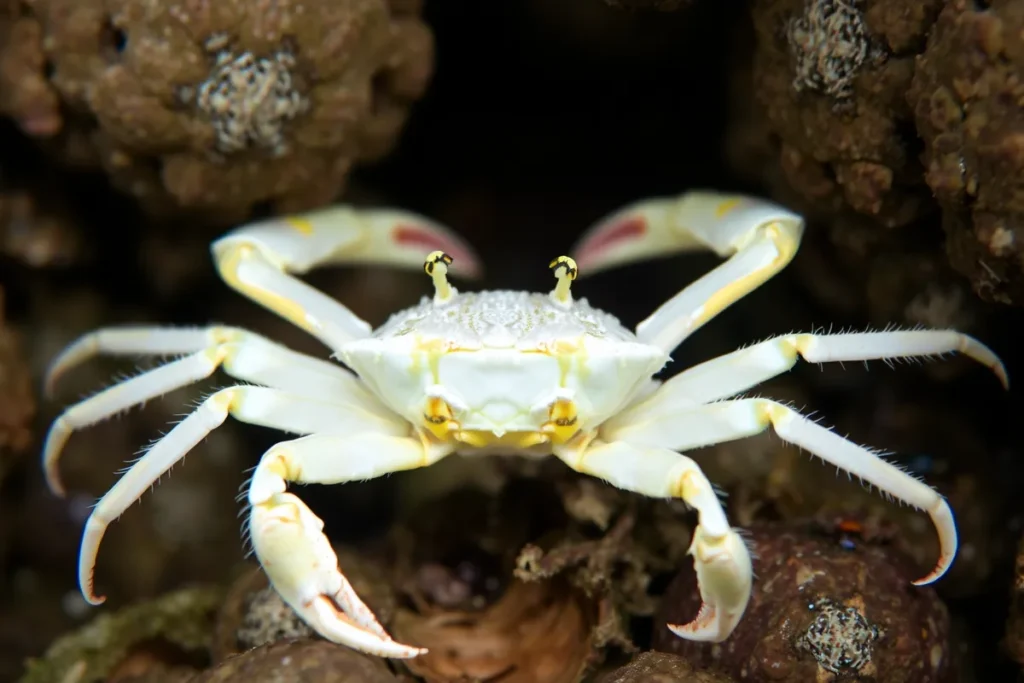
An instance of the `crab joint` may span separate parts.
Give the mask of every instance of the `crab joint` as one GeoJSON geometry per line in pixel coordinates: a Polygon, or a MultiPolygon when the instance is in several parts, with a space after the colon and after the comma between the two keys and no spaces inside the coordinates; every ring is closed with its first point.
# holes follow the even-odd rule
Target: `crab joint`
{"type": "Polygon", "coordinates": [[[549,410],[549,420],[543,427],[543,431],[550,435],[550,439],[553,443],[560,444],[566,443],[579,432],[577,408],[571,400],[565,399],[557,399],[551,406],[549,410]]]}
{"type": "Polygon", "coordinates": [[[457,292],[450,284],[447,279],[448,266],[452,264],[453,258],[445,252],[439,250],[430,253],[426,258],[424,265],[424,272],[431,276],[435,287],[435,294],[434,299],[435,303],[442,303],[450,301],[457,292]]]}
{"type": "Polygon", "coordinates": [[[425,426],[432,434],[439,439],[444,440],[450,437],[452,431],[456,430],[458,426],[453,419],[453,414],[448,404],[441,398],[433,397],[428,400],[426,410],[424,414],[425,426]]]}
{"type": "Polygon", "coordinates": [[[571,304],[572,298],[570,289],[572,281],[576,279],[578,272],[577,264],[573,259],[567,256],[561,256],[550,262],[549,267],[557,279],[557,283],[550,295],[555,302],[564,306],[571,304]]]}

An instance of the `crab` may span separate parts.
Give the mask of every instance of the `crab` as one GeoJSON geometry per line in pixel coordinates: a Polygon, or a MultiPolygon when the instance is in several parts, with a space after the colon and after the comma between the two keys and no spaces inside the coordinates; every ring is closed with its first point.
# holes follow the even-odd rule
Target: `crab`
{"type": "Polygon", "coordinates": [[[907,358],[959,352],[989,367],[1008,388],[1005,366],[985,345],[952,329],[782,335],[690,367],[665,380],[657,379],[674,349],[709,320],[783,269],[795,255],[805,227],[800,215],[756,197],[693,190],[681,196],[640,201],[606,217],[585,233],[572,253],[549,262],[557,283],[550,292],[496,291],[459,292],[447,276],[478,277],[482,268],[472,249],[452,230],[417,214],[386,209],[330,208],[299,216],[268,219],[240,227],[211,245],[217,268],[225,283],[316,337],[333,353],[329,360],[301,354],[250,331],[228,326],[197,328],[135,327],[101,329],[79,338],[55,359],[48,373],[47,388],[72,367],[97,354],[172,355],[179,358],[130,378],[68,408],[52,423],[42,453],[49,488],[63,495],[57,458],[72,432],[211,375],[219,368],[241,383],[216,391],[151,447],[97,503],[85,525],[78,569],[80,589],[90,604],[104,601],[94,590],[94,563],[106,527],[227,417],[299,435],[270,447],[260,458],[247,489],[248,523],[254,552],[276,591],[321,637],[361,651],[388,658],[412,658],[427,650],[393,640],[346,579],[318,518],[287,486],[291,483],[346,483],[431,465],[450,455],[504,454],[558,458],[570,468],[643,496],[681,499],[698,513],[690,547],[702,603],[692,622],[668,626],[680,638],[713,643],[727,639],[745,612],[754,581],[751,554],[739,530],[731,526],[713,485],[684,452],[773,430],[777,435],[930,516],[940,540],[940,556],[932,571],[914,584],[930,584],[947,572],[957,551],[957,532],[951,507],[936,490],[877,455],[773,399],[744,397],[743,393],[798,363],[907,358]],[[572,295],[577,274],[700,248],[717,253],[724,260],[629,330],[617,318],[572,295]],[[393,315],[377,330],[297,276],[319,265],[347,263],[423,268],[433,281],[433,296],[393,315]]]}

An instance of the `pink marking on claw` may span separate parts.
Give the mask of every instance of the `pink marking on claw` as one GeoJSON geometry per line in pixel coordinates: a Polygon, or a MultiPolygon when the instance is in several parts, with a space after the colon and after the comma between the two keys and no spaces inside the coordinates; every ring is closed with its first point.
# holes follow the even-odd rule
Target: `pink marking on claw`
{"type": "Polygon", "coordinates": [[[694,619],[688,623],[679,625],[673,624],[669,625],[669,628],[677,632],[696,633],[706,629],[713,621],[717,612],[714,607],[702,602],[698,612],[694,619]]]}
{"type": "Polygon", "coordinates": [[[641,237],[647,232],[647,220],[641,215],[632,215],[608,224],[598,230],[593,237],[585,241],[575,259],[580,266],[584,266],[600,257],[601,253],[623,242],[631,241],[641,237]]]}
{"type": "Polygon", "coordinates": [[[471,276],[477,276],[480,272],[480,266],[474,256],[457,242],[445,238],[432,231],[426,230],[416,224],[399,224],[393,229],[392,239],[396,245],[421,249],[426,253],[430,251],[440,250],[450,255],[453,259],[452,269],[471,276]]]}

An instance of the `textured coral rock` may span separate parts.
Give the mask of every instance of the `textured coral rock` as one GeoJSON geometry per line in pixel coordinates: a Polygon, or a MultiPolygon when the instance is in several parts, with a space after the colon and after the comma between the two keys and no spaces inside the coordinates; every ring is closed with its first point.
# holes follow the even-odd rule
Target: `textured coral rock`
{"type": "Polygon", "coordinates": [[[160,649],[172,659],[196,660],[204,658],[216,609],[222,598],[222,590],[214,587],[198,587],[182,590],[114,612],[100,615],[76,631],[62,637],[53,643],[42,657],[30,662],[22,683],[49,683],[53,681],[75,681],[79,683],[97,683],[125,678],[129,670],[136,672],[151,668],[158,660],[168,658],[159,654],[160,649]]]}
{"type": "Polygon", "coordinates": [[[978,9],[978,3],[955,0],[946,4],[929,36],[926,49],[918,61],[909,100],[913,107],[917,129],[925,144],[926,181],[942,207],[947,239],[947,249],[952,265],[972,281],[975,291],[984,299],[1006,303],[1024,304],[1024,109],[1020,108],[1024,92],[1024,43],[1020,40],[1024,25],[1024,4],[1009,1],[985,3],[986,9],[978,9]]]}
{"type": "Polygon", "coordinates": [[[419,3],[378,0],[224,0],[220,2],[144,0],[7,0],[0,10],[0,111],[13,118],[27,135],[43,139],[65,162],[104,168],[116,186],[155,212],[191,211],[223,221],[239,221],[255,207],[289,211],[325,204],[338,195],[353,164],[385,155],[395,142],[413,102],[423,94],[433,69],[433,36],[418,17],[419,3]]]}
{"type": "Polygon", "coordinates": [[[918,577],[893,547],[861,539],[852,544],[815,530],[794,525],[766,524],[754,527],[751,539],[756,554],[754,591],[746,613],[731,637],[722,644],[698,643],[678,638],[665,627],[666,623],[686,623],[694,617],[700,602],[692,569],[686,567],[670,585],[655,622],[653,649],[683,655],[696,667],[717,670],[746,681],[794,681],[877,680],[892,683],[934,683],[951,680],[948,613],[932,589],[915,587],[910,582],[918,577]]]}
{"type": "Polygon", "coordinates": [[[659,652],[644,652],[627,665],[612,673],[606,678],[602,679],[602,683],[730,683],[734,679],[720,674],[695,671],[692,665],[681,657],[659,652]]]}
{"type": "Polygon", "coordinates": [[[809,206],[829,213],[846,205],[889,226],[903,225],[918,215],[927,198],[913,138],[905,135],[912,117],[905,95],[913,77],[914,57],[940,4],[937,0],[757,0],[751,9],[757,39],[750,83],[770,133],[776,140],[777,160],[788,182],[809,206]]]}
{"type": "Polygon", "coordinates": [[[263,646],[232,657],[209,670],[191,679],[190,683],[276,683],[282,681],[302,681],[306,683],[390,683],[400,681],[389,670],[385,660],[359,653],[351,649],[325,641],[300,640],[296,641],[285,641],[263,646]]]}

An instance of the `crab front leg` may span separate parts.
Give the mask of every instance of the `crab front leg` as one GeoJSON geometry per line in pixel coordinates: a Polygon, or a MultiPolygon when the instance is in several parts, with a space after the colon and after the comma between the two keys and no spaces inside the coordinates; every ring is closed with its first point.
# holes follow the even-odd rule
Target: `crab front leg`
{"type": "Polygon", "coordinates": [[[286,492],[287,482],[330,484],[369,479],[393,472],[428,466],[451,453],[451,447],[428,440],[372,434],[316,434],[276,445],[266,452],[256,469],[249,490],[251,536],[254,549],[271,583],[284,600],[310,625],[326,639],[369,653],[392,658],[408,658],[423,654],[426,650],[397,643],[388,636],[368,607],[364,605],[338,567],[337,557],[322,530],[323,524],[297,496],[286,492]]]}
{"type": "Polygon", "coordinates": [[[803,233],[804,223],[801,217],[775,204],[749,197],[694,191],[677,198],[647,200],[633,204],[604,219],[586,232],[572,252],[582,272],[592,273],[609,267],[684,251],[709,250],[730,259],[685,288],[638,325],[636,331],[639,340],[656,346],[669,353],[691,334],[725,309],[761,285],[780,271],[793,259],[803,233]]]}
{"type": "Polygon", "coordinates": [[[83,597],[92,604],[99,605],[106,599],[94,593],[94,568],[100,544],[108,526],[122,514],[136,501],[166,472],[231,415],[240,421],[299,434],[346,431],[353,434],[372,433],[382,436],[401,436],[409,433],[408,423],[381,420],[371,423],[345,405],[265,387],[249,386],[233,386],[218,391],[202,402],[198,408],[178,423],[162,438],[154,443],[139,460],[134,463],[96,505],[86,523],[79,558],[79,582],[83,597]]]}
{"type": "Polygon", "coordinates": [[[424,217],[402,211],[361,209],[340,206],[296,216],[271,219],[247,225],[230,232],[211,245],[218,271],[228,285],[315,336],[335,352],[346,342],[368,336],[371,330],[369,325],[345,306],[295,277],[321,265],[352,263],[372,263],[419,269],[423,267],[423,253],[440,249],[454,258],[454,274],[474,276],[480,272],[480,264],[470,247],[452,231],[424,217]]]}
{"type": "Polygon", "coordinates": [[[730,525],[713,487],[695,462],[691,459],[665,448],[642,446],[619,441],[586,440],[578,437],[566,445],[554,447],[554,454],[576,471],[600,478],[622,489],[652,497],[679,498],[698,511],[699,517],[688,552],[693,557],[702,603],[695,620],[683,625],[668,625],[680,637],[696,641],[722,642],[731,634],[745,611],[752,589],[753,570],[749,551],[743,540],[730,525]]]}

